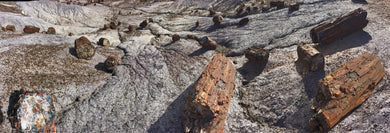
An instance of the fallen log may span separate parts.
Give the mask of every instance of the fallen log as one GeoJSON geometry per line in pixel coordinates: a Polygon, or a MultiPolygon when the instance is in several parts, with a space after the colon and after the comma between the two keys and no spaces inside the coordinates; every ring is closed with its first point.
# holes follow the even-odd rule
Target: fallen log
{"type": "Polygon", "coordinates": [[[366,53],[358,58],[348,62],[338,69],[332,72],[319,81],[319,87],[315,98],[313,104],[312,109],[316,111],[316,113],[309,121],[312,131],[318,131],[325,132],[331,129],[339,120],[365,101],[371,94],[373,90],[381,79],[383,78],[385,72],[384,67],[381,63],[380,58],[368,53],[366,53]]]}
{"type": "Polygon", "coordinates": [[[222,133],[224,129],[225,121],[233,92],[235,85],[234,81],[235,71],[234,67],[229,58],[228,58],[219,54],[214,56],[205,69],[190,91],[187,97],[184,107],[184,122],[185,132],[198,133],[222,133]]]}
{"type": "Polygon", "coordinates": [[[313,43],[328,44],[329,44],[348,35],[352,34],[352,33],[362,29],[367,25],[368,21],[366,18],[368,13],[364,10],[360,8],[357,9],[339,18],[332,22],[326,22],[315,27],[310,31],[310,35],[313,42],[313,43]]]}

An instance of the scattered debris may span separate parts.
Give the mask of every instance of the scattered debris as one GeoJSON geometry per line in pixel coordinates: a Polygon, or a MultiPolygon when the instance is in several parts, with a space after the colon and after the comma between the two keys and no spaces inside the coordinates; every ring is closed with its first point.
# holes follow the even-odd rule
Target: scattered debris
{"type": "Polygon", "coordinates": [[[96,51],[95,47],[93,45],[86,37],[83,36],[75,40],[75,46],[77,57],[80,59],[84,59],[91,60],[94,55],[96,51]]]}
{"type": "Polygon", "coordinates": [[[219,15],[217,15],[213,17],[213,21],[215,25],[217,25],[221,24],[221,23],[223,19],[223,17],[219,15]]]}
{"type": "Polygon", "coordinates": [[[215,50],[217,46],[217,43],[213,40],[210,38],[206,36],[205,36],[200,39],[198,39],[199,44],[204,47],[212,50],[215,50]]]}
{"type": "Polygon", "coordinates": [[[324,60],[324,56],[317,50],[313,47],[308,44],[302,42],[298,45],[297,49],[298,57],[298,63],[300,63],[306,68],[311,71],[317,71],[324,68],[324,64],[325,64],[324,60]]]}
{"type": "Polygon", "coordinates": [[[270,7],[277,7],[277,9],[280,9],[285,8],[285,3],[282,1],[273,1],[271,2],[270,3],[270,7]]]}
{"type": "Polygon", "coordinates": [[[294,4],[290,4],[289,7],[289,12],[298,11],[299,9],[299,3],[292,3],[294,4]]]}
{"type": "Polygon", "coordinates": [[[51,27],[49,27],[47,31],[47,34],[56,34],[55,28],[51,27]]]}
{"type": "Polygon", "coordinates": [[[145,21],[141,22],[139,26],[142,28],[145,28],[148,24],[148,20],[143,20],[145,21]]]}
{"type": "Polygon", "coordinates": [[[367,12],[361,8],[359,8],[339,18],[332,22],[326,22],[315,27],[310,31],[310,36],[313,42],[314,43],[329,44],[352,33],[354,32],[362,29],[367,25],[368,21],[366,18],[367,14],[367,12]]]}
{"type": "Polygon", "coordinates": [[[106,46],[110,46],[110,43],[108,39],[104,38],[100,38],[99,41],[99,45],[106,46]]]}
{"type": "Polygon", "coordinates": [[[313,104],[312,109],[316,111],[316,114],[309,121],[312,131],[316,131],[325,132],[331,129],[339,120],[365,101],[371,94],[374,89],[378,83],[383,77],[385,73],[384,67],[381,63],[380,58],[368,53],[366,53],[358,58],[350,61],[345,64],[338,69],[332,72],[319,81],[319,87],[315,98],[313,104]]]}
{"type": "Polygon", "coordinates": [[[25,28],[22,30],[26,33],[39,33],[40,29],[40,28],[30,25],[25,25],[25,28]]]}
{"type": "Polygon", "coordinates": [[[106,61],[104,63],[105,68],[110,71],[114,70],[118,64],[119,65],[121,62],[121,58],[115,55],[111,54],[110,53],[109,57],[107,57],[106,61]]]}
{"type": "Polygon", "coordinates": [[[180,36],[178,34],[174,34],[173,36],[172,34],[172,41],[175,42],[180,40],[180,36]]]}
{"type": "Polygon", "coordinates": [[[235,86],[234,78],[235,76],[235,69],[229,58],[228,58],[219,54],[214,56],[204,70],[202,74],[191,89],[186,99],[184,107],[184,122],[185,132],[196,132],[198,133],[203,132],[222,133],[224,129],[225,121],[235,86]]]}
{"type": "Polygon", "coordinates": [[[136,30],[136,26],[134,25],[129,25],[128,28],[129,31],[132,32],[136,30]]]}
{"type": "Polygon", "coordinates": [[[266,50],[260,47],[254,46],[251,47],[245,50],[245,57],[248,58],[249,61],[256,62],[262,64],[266,64],[268,61],[269,55],[269,51],[266,50]]]}
{"type": "Polygon", "coordinates": [[[15,30],[15,26],[13,25],[7,25],[5,29],[8,31],[10,31],[14,32],[15,30]]]}
{"type": "Polygon", "coordinates": [[[249,18],[245,17],[247,18],[244,18],[239,21],[239,25],[243,26],[244,25],[248,24],[249,20],[249,18]]]}

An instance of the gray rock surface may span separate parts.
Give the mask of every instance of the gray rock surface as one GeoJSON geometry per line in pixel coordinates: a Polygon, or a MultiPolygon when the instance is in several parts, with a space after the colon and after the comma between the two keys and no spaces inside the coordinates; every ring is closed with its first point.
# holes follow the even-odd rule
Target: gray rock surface
{"type": "MultiPolygon", "coordinates": [[[[202,48],[196,40],[183,38],[176,42],[172,42],[171,35],[176,34],[183,36],[190,34],[201,37],[208,36],[219,44],[231,50],[230,57],[236,69],[236,85],[225,125],[225,132],[309,132],[308,121],[312,114],[310,107],[317,88],[317,81],[343,64],[365,52],[369,52],[381,58],[385,67],[386,74],[374,91],[371,97],[347,117],[336,125],[330,132],[346,132],[349,128],[356,132],[389,132],[389,80],[390,69],[389,42],[390,8],[382,1],[368,0],[368,4],[361,4],[346,0],[329,1],[325,0],[302,0],[298,11],[289,13],[287,8],[261,13],[255,13],[247,16],[251,21],[247,24],[239,27],[238,23],[243,17],[226,16],[221,24],[217,26],[212,22],[212,16],[208,16],[208,8],[214,6],[218,14],[229,14],[230,10],[238,6],[240,1],[226,0],[195,1],[189,0],[179,0],[175,1],[148,2],[122,1],[105,1],[101,4],[83,6],[62,4],[51,1],[15,2],[22,14],[0,11],[0,26],[15,25],[16,32],[0,32],[0,109],[5,119],[0,125],[0,132],[11,132],[7,113],[14,92],[23,89],[27,90],[40,89],[52,95],[55,100],[57,131],[64,132],[183,132],[182,117],[185,98],[189,89],[199,76],[208,62],[218,52],[202,48]],[[321,71],[302,75],[295,62],[297,60],[296,45],[301,41],[311,42],[309,30],[322,22],[334,19],[359,7],[367,10],[369,23],[364,29],[331,44],[317,48],[325,57],[325,68],[321,71]],[[96,55],[90,60],[79,60],[72,52],[74,40],[84,35],[94,43],[101,37],[108,38],[114,47],[97,47],[96,55]],[[248,61],[243,54],[244,50],[252,46],[259,46],[271,51],[266,65],[259,65],[248,61]],[[43,29],[54,27],[58,35],[50,35],[37,33],[26,35],[21,32],[24,25],[33,25],[43,29]],[[104,61],[112,53],[122,58],[122,63],[116,67],[112,74],[104,72],[104,61]],[[137,25],[150,17],[155,21],[142,29],[128,32],[128,25],[137,25]],[[116,29],[98,30],[111,21],[123,22],[116,29]],[[193,25],[198,19],[200,26],[193,25]],[[75,36],[67,36],[70,31],[75,36]]],[[[7,3],[0,2],[4,7],[7,3]]]]}

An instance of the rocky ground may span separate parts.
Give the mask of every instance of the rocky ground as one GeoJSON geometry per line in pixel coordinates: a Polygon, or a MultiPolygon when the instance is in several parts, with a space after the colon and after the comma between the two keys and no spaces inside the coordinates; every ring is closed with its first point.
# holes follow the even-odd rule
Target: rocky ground
{"type": "Polygon", "coordinates": [[[364,2],[345,0],[316,0],[286,1],[286,3],[300,2],[300,10],[289,13],[288,8],[277,9],[273,8],[262,12],[263,5],[268,5],[270,1],[252,0],[217,0],[135,1],[131,0],[94,2],[83,0],[70,2],[66,0],[54,1],[44,1],[24,2],[0,2],[0,26],[15,25],[15,31],[0,31],[0,132],[10,132],[12,128],[8,118],[11,108],[15,101],[15,95],[22,90],[38,90],[46,92],[53,96],[57,116],[55,120],[58,132],[184,132],[183,123],[183,111],[185,99],[189,90],[198,78],[207,64],[216,53],[221,52],[230,57],[236,70],[234,94],[228,112],[224,132],[309,132],[308,121],[313,114],[310,107],[316,91],[318,80],[347,62],[367,52],[371,53],[382,59],[386,73],[368,100],[337,124],[330,132],[385,132],[390,130],[390,92],[389,88],[390,60],[390,40],[388,36],[390,32],[390,0],[368,0],[364,2]],[[296,63],[297,57],[296,48],[300,41],[311,42],[309,34],[310,29],[325,21],[332,20],[359,7],[367,10],[369,23],[365,28],[331,44],[317,48],[325,55],[325,67],[322,71],[302,74],[301,69],[296,63]],[[86,37],[98,47],[95,56],[90,60],[78,59],[74,51],[74,40],[82,36],[86,37]],[[259,46],[271,51],[267,65],[260,65],[248,61],[243,54],[244,50],[252,46],[259,46]],[[208,50],[201,47],[197,41],[186,38],[188,33],[199,37],[208,36],[220,45],[217,50],[208,50]],[[111,73],[103,68],[104,61],[111,53],[122,58],[122,63],[111,73]],[[27,34],[23,32],[24,25],[32,25],[40,28],[40,32],[45,31],[50,27],[54,27],[57,33],[53,35],[39,33],[27,34]],[[225,18],[220,25],[214,25],[208,10],[212,7],[225,18]],[[128,26],[133,25],[138,27],[141,21],[153,19],[145,28],[138,28],[134,31],[129,31],[128,26]],[[101,46],[96,43],[102,36],[110,41],[111,46],[101,46]],[[104,24],[122,22],[116,29],[104,29],[104,24]],[[251,7],[250,11],[236,14],[240,6],[251,7]],[[237,25],[244,16],[251,20],[245,25],[237,25]],[[179,41],[172,42],[171,36],[176,34],[182,37],[179,41]],[[199,20],[199,26],[194,25],[199,20]],[[69,32],[75,35],[68,36],[69,32]]]}

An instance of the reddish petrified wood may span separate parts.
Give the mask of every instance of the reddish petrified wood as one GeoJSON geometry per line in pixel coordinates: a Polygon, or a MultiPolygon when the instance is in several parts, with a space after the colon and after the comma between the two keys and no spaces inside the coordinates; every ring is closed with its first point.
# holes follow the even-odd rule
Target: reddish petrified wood
{"type": "Polygon", "coordinates": [[[253,46],[249,48],[244,51],[245,53],[245,57],[249,59],[248,60],[262,64],[266,64],[264,63],[268,62],[269,54],[270,53],[266,50],[260,47],[254,46],[253,46]]]}
{"type": "Polygon", "coordinates": [[[26,33],[39,33],[40,29],[40,28],[30,25],[25,25],[25,28],[22,30],[26,33]]]}
{"type": "Polygon", "coordinates": [[[352,33],[359,30],[363,29],[367,24],[369,20],[366,19],[367,13],[366,11],[360,8],[357,9],[339,18],[332,22],[326,22],[315,27],[310,31],[310,35],[312,39],[313,43],[329,44],[352,33]]]}
{"type": "Polygon", "coordinates": [[[384,68],[379,58],[369,53],[366,53],[359,57],[345,64],[340,68],[334,71],[329,74],[324,78],[319,81],[319,86],[313,105],[312,109],[316,110],[317,113],[309,120],[310,125],[313,131],[318,131],[325,132],[329,130],[343,117],[355,108],[361,104],[369,97],[379,81],[381,80],[385,73],[384,68]]]}
{"type": "Polygon", "coordinates": [[[197,80],[192,89],[189,93],[185,103],[184,116],[184,122],[185,132],[189,132],[198,133],[202,132],[213,133],[222,133],[224,128],[225,122],[231,98],[235,87],[234,78],[235,74],[235,70],[229,58],[228,58],[219,54],[214,56],[207,66],[198,80],[197,80]]]}
{"type": "Polygon", "coordinates": [[[298,45],[297,49],[298,57],[298,63],[300,63],[308,70],[312,71],[316,71],[324,68],[324,56],[317,50],[308,44],[302,42],[298,45]]]}

